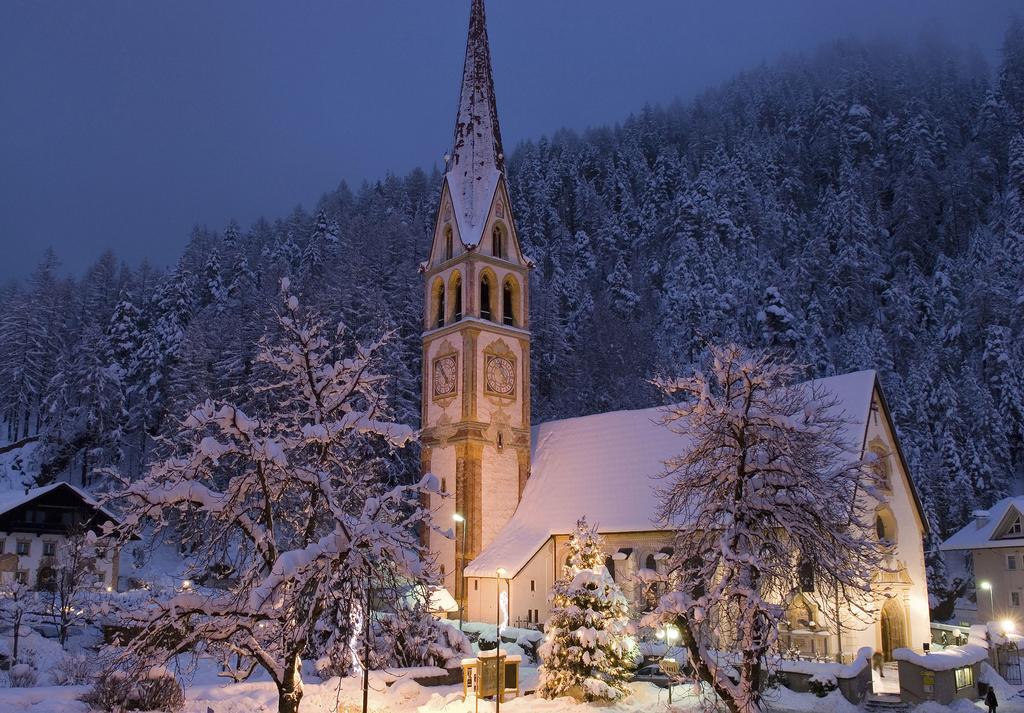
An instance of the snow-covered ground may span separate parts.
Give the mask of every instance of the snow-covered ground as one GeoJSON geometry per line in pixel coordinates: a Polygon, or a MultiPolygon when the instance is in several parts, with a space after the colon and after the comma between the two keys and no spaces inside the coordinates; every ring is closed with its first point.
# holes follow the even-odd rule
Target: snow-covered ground
{"type": "MultiPolygon", "coordinates": [[[[508,700],[501,707],[509,713],[584,713],[589,710],[607,713],[644,713],[658,711],[669,713],[705,713],[702,699],[694,693],[692,686],[675,688],[672,707],[668,707],[668,693],[650,684],[631,684],[631,694],[624,700],[611,706],[581,705],[570,699],[544,700],[531,695],[508,700]]],[[[371,687],[370,708],[373,713],[475,713],[476,708],[474,699],[462,700],[461,687],[424,688],[411,681],[400,682],[387,689],[378,681],[371,687]]],[[[275,689],[271,683],[196,684],[188,689],[187,713],[270,713],[277,710],[275,689]]],[[[9,713],[86,713],[89,709],[77,699],[87,690],[82,687],[49,687],[26,689],[7,689],[0,691],[0,712],[9,713]]],[[[302,713],[354,713],[360,710],[361,694],[358,679],[334,680],[321,684],[306,684],[302,713]]],[[[825,698],[782,691],[772,701],[772,711],[780,713],[856,713],[856,709],[835,693],[825,698]]],[[[483,713],[494,710],[493,702],[481,701],[478,709],[483,713]]]]}

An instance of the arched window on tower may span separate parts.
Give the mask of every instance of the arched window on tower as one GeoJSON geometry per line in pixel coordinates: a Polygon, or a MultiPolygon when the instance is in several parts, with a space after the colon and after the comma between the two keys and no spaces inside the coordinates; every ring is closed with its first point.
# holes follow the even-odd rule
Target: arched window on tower
{"type": "Polygon", "coordinates": [[[445,230],[445,261],[451,260],[453,256],[453,233],[452,229],[449,225],[445,230]]]}
{"type": "Polygon", "coordinates": [[[437,329],[444,326],[444,281],[439,278],[436,278],[433,285],[430,289],[430,307],[427,313],[427,329],[437,329]]]}
{"type": "Polygon", "coordinates": [[[493,256],[499,259],[505,259],[505,247],[504,234],[500,226],[495,226],[492,235],[492,252],[493,256]]]}
{"type": "Polygon", "coordinates": [[[503,315],[502,320],[504,325],[515,326],[517,322],[515,311],[515,295],[516,293],[515,284],[511,278],[505,281],[503,289],[503,315]]]}
{"type": "Polygon", "coordinates": [[[491,275],[485,274],[481,277],[480,292],[480,315],[482,319],[493,320],[492,295],[493,287],[491,275]]]}
{"type": "Polygon", "coordinates": [[[445,302],[445,288],[443,282],[440,282],[436,290],[436,310],[434,324],[434,328],[440,328],[445,326],[446,307],[445,302]]]}
{"type": "Polygon", "coordinates": [[[453,321],[459,321],[463,318],[462,290],[461,277],[457,272],[452,282],[453,302],[453,321]]]}

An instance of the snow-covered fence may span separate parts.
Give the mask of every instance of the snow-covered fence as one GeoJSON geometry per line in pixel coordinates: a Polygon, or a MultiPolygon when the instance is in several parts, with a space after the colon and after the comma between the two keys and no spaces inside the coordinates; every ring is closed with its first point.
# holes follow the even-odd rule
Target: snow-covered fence
{"type": "Polygon", "coordinates": [[[870,664],[873,653],[872,648],[864,647],[859,650],[853,661],[847,664],[827,663],[780,659],[774,661],[776,676],[786,687],[796,692],[812,692],[818,690],[838,689],[845,698],[855,705],[860,705],[871,688],[871,671],[870,664]]]}

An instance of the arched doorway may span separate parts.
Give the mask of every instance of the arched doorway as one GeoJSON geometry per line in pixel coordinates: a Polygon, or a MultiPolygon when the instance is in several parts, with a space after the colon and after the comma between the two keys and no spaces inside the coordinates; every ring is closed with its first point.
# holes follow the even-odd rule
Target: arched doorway
{"type": "Polygon", "coordinates": [[[887,599],[882,609],[880,623],[882,652],[884,661],[888,662],[893,660],[892,654],[895,649],[907,647],[906,620],[904,607],[897,598],[887,599]]]}

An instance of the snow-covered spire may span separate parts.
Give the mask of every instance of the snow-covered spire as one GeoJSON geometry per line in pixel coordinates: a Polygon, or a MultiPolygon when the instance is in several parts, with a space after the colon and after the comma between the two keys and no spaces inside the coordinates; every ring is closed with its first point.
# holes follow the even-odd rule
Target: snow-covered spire
{"type": "Polygon", "coordinates": [[[468,245],[478,245],[497,184],[498,176],[504,172],[504,159],[497,111],[485,10],[483,0],[472,0],[468,38],[462,85],[452,150],[448,163],[448,179],[458,219],[462,241],[468,245]]]}

